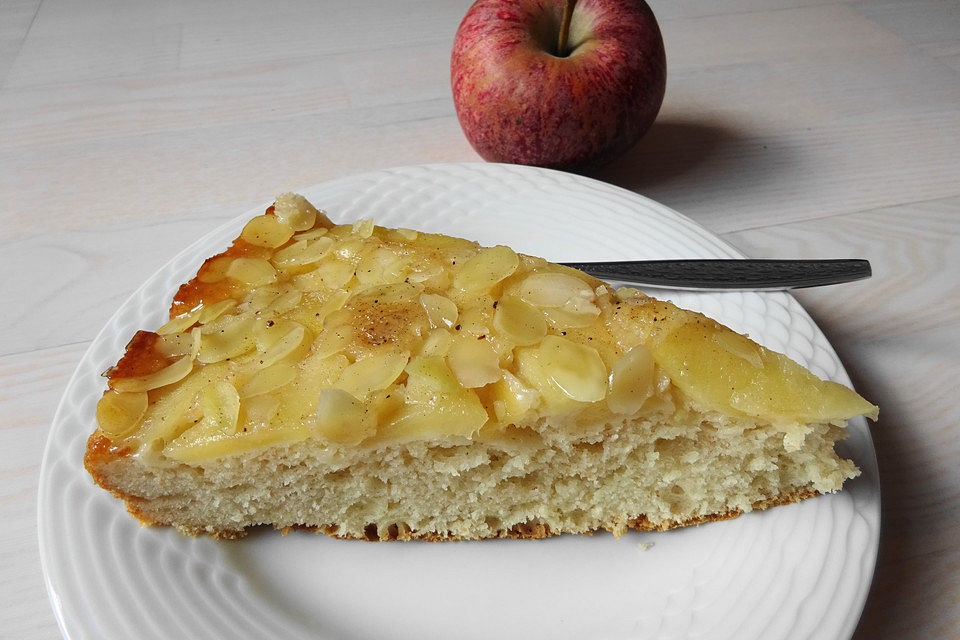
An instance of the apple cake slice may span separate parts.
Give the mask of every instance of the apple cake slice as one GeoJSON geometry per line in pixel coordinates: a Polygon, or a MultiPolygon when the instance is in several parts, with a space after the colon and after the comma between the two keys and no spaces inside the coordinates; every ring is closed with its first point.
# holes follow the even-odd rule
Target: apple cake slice
{"type": "Polygon", "coordinates": [[[98,427],[88,440],[84,464],[97,483],[121,499],[143,524],[174,526],[184,533],[237,538],[251,526],[306,527],[344,538],[441,540],[510,537],[536,538],[561,533],[663,529],[711,521],[840,489],[859,469],[834,452],[834,443],[845,436],[845,419],[878,410],[845,386],[822,380],[784,356],[769,350],[708,318],[626,288],[615,290],[586,274],[499,246],[486,248],[461,238],[374,226],[370,220],[336,226],[302,197],[288,193],[248,224],[229,249],[207,260],[175,296],[165,326],[135,334],[120,361],[105,374],[109,385],[97,407],[98,427]]]}

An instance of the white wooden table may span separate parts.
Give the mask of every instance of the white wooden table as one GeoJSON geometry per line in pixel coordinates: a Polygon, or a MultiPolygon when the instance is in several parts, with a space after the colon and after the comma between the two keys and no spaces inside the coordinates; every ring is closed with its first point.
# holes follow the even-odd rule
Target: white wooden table
{"type": "MultiPolygon", "coordinates": [[[[260,2],[254,0],[0,0],[0,289],[3,301],[0,349],[0,637],[23,640],[59,638],[42,580],[37,549],[35,506],[41,452],[55,406],[70,374],[92,337],[129,293],[192,238],[279,192],[357,171],[402,164],[477,159],[456,124],[448,83],[448,58],[453,34],[468,4],[467,0],[347,0],[260,2]]],[[[881,420],[873,426],[882,477],[884,526],[877,575],[856,638],[960,638],[960,185],[960,4],[952,1],[838,2],[827,0],[654,0],[669,55],[669,91],[656,126],[637,148],[598,176],[650,196],[694,218],[755,257],[867,257],[874,264],[874,279],[798,295],[840,352],[860,392],[881,405],[881,420]]]]}

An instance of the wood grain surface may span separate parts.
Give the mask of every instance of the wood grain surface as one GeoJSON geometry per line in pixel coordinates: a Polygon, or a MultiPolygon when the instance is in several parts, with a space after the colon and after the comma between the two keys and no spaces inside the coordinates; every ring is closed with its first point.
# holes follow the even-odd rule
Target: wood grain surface
{"type": "MultiPolygon", "coordinates": [[[[270,4],[252,0],[0,0],[0,257],[3,329],[0,333],[0,567],[0,638],[51,640],[60,637],[41,578],[36,537],[36,492],[42,446],[60,394],[87,344],[124,298],[180,248],[223,221],[281,192],[349,173],[394,165],[478,159],[459,130],[449,91],[449,50],[468,0],[286,0],[270,4]]],[[[873,280],[798,294],[839,352],[860,391],[883,408],[874,427],[883,491],[883,530],[877,572],[856,639],[960,638],[960,402],[960,19],[960,3],[954,1],[650,0],[664,33],[669,69],[667,97],[656,125],[638,146],[595,176],[659,200],[721,234],[753,257],[803,258],[866,257],[875,265],[873,280]]]]}

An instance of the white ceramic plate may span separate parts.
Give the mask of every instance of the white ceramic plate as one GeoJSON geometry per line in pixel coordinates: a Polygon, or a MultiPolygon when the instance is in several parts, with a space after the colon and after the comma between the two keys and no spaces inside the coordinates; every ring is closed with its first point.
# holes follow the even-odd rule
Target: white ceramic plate
{"type": "MultiPolygon", "coordinates": [[[[258,531],[240,542],[190,539],[168,529],[142,529],[119,502],[96,487],[81,466],[85,440],[94,427],[94,406],[105,384],[99,374],[116,361],[135,329],[159,327],[177,285],[191,277],[204,258],[222,249],[261,208],[241,216],[196,242],[152,277],[118,311],[94,341],[72,377],[54,419],[43,462],[39,498],[40,549],[50,596],[64,635],[70,639],[271,638],[479,638],[534,637],[592,639],[846,639],[852,634],[865,600],[876,556],[879,524],[879,491],[874,451],[864,420],[853,420],[844,450],[864,472],[842,492],[720,523],[662,533],[560,537],[536,542],[506,540],[456,543],[368,543],[335,540],[313,534],[258,531]]],[[[734,249],[684,217],[648,199],[600,182],[559,172],[495,164],[445,164],[384,170],[319,184],[301,191],[337,222],[373,216],[378,223],[453,234],[558,260],[705,258],[743,257],[734,249]]],[[[825,337],[793,298],[783,293],[666,294],[667,298],[711,316],[810,367],[817,375],[850,383],[825,337]]]]}

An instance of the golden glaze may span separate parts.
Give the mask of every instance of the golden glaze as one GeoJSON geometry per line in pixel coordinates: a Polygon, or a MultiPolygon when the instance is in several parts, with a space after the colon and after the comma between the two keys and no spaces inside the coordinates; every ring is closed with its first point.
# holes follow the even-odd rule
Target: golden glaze
{"type": "Polygon", "coordinates": [[[485,249],[470,241],[439,235],[375,227],[368,221],[336,226],[321,214],[310,229],[301,221],[314,219],[314,209],[301,198],[284,195],[283,220],[295,220],[302,230],[295,233],[267,219],[250,225],[272,236],[246,236],[264,247],[239,239],[226,251],[211,258],[176,295],[162,342],[176,357],[157,355],[157,334],[140,332],[109,376],[155,376],[143,383],[151,400],[140,427],[118,439],[132,450],[159,451],[185,462],[197,461],[281,442],[315,437],[342,446],[373,446],[385,442],[515,435],[551,416],[556,424],[576,425],[579,416],[614,419],[614,410],[641,412],[683,401],[701,409],[770,422],[788,433],[806,422],[835,422],[876,409],[847,388],[820,380],[783,356],[769,351],[709,319],[630,289],[616,291],[586,274],[500,247],[485,249]],[[634,361],[655,361],[655,374],[609,380],[618,363],[631,348],[634,361]],[[318,414],[320,393],[333,387],[342,391],[328,397],[318,414]],[[153,378],[165,381],[165,387],[149,388],[153,378]],[[344,424],[358,424],[352,433],[344,424]]]}

